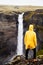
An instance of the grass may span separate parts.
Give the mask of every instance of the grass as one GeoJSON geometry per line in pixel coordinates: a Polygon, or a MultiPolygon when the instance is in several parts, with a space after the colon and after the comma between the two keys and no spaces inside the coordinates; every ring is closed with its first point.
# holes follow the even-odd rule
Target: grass
{"type": "Polygon", "coordinates": [[[37,57],[42,58],[43,58],[43,49],[39,50],[37,53],[37,57]]]}
{"type": "Polygon", "coordinates": [[[43,55],[43,49],[39,50],[37,53],[37,57],[39,55],[43,55]]]}
{"type": "Polygon", "coordinates": [[[14,11],[19,12],[23,12],[30,11],[34,11],[38,9],[43,9],[43,6],[10,6],[6,5],[4,6],[0,5],[0,12],[7,13],[14,11]]]}

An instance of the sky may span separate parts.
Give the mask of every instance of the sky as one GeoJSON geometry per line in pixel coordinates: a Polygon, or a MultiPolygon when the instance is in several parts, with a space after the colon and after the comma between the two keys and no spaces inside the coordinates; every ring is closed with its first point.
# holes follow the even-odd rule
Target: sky
{"type": "Polygon", "coordinates": [[[26,5],[38,6],[43,6],[43,0],[0,0],[0,5],[12,5],[23,6],[21,5],[26,6],[24,5],[28,6],[26,5]]]}

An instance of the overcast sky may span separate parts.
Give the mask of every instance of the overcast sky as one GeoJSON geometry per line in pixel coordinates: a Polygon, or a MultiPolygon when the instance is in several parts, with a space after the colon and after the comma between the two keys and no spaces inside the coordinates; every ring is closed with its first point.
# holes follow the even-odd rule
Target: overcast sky
{"type": "Polygon", "coordinates": [[[39,6],[43,6],[43,0],[0,0],[0,5],[28,5],[39,6]]]}

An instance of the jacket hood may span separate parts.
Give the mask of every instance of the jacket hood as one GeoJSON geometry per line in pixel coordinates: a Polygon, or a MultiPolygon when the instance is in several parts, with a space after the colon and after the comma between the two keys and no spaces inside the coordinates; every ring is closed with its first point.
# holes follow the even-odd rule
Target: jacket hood
{"type": "Polygon", "coordinates": [[[33,25],[29,25],[29,30],[32,31],[33,31],[33,27],[34,29],[33,25]]]}

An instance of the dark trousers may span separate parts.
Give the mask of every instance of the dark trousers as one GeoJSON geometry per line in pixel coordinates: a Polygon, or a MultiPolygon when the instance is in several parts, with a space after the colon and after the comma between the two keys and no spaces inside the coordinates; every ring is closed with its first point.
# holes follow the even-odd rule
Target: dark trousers
{"type": "MultiPolygon", "coordinates": [[[[36,48],[32,49],[33,51],[33,59],[37,58],[36,57],[36,48]]],[[[28,55],[29,49],[27,49],[25,54],[26,58],[27,59],[28,59],[28,55]]]]}

